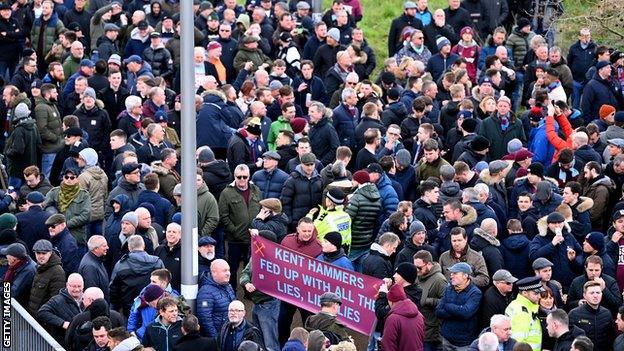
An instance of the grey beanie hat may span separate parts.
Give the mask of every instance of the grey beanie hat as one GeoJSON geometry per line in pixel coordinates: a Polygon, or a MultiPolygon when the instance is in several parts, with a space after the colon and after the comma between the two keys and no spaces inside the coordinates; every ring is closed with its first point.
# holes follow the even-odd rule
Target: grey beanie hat
{"type": "Polygon", "coordinates": [[[16,119],[20,119],[25,118],[29,116],[31,112],[27,105],[24,103],[19,103],[15,108],[15,110],[14,115],[16,119]]]}
{"type": "Polygon", "coordinates": [[[135,228],[138,227],[138,216],[133,212],[127,212],[122,218],[122,222],[125,221],[126,221],[132,224],[135,228]]]}
{"type": "Polygon", "coordinates": [[[397,152],[395,158],[398,164],[402,166],[402,167],[406,167],[410,165],[411,161],[411,156],[408,150],[402,149],[398,151],[397,152]]]}

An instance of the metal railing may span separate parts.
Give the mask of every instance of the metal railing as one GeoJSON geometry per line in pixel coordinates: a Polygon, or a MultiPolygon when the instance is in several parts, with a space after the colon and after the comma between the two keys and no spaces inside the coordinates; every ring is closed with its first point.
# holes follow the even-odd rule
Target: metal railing
{"type": "Polygon", "coordinates": [[[2,350],[31,351],[66,351],[15,299],[11,298],[10,313],[10,318],[6,319],[8,311],[7,306],[3,306],[3,311],[2,350]],[[7,327],[7,320],[11,323],[7,327]],[[7,345],[7,341],[10,342],[10,346],[7,345]]]}

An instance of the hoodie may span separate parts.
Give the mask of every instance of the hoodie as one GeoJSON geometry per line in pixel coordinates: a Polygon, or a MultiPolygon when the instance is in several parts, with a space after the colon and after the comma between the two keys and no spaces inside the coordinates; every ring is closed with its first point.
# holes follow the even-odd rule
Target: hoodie
{"type": "Polygon", "coordinates": [[[512,233],[510,236],[503,240],[501,244],[500,249],[505,264],[505,268],[516,278],[521,279],[534,275],[531,264],[531,261],[526,259],[529,255],[529,247],[530,241],[524,233],[512,233]]]}
{"type": "Polygon", "coordinates": [[[424,318],[416,305],[409,298],[395,303],[391,308],[385,322],[381,344],[384,351],[403,351],[420,350],[424,348],[425,325],[424,318]]]}
{"type": "Polygon", "coordinates": [[[480,228],[476,228],[473,233],[473,237],[470,241],[470,247],[474,250],[481,253],[485,261],[487,269],[489,274],[492,275],[504,266],[504,260],[499,248],[500,244],[499,240],[490,234],[480,228]]]}
{"type": "Polygon", "coordinates": [[[133,336],[129,338],[124,340],[119,344],[112,350],[110,351],[126,351],[141,350],[142,348],[141,344],[137,338],[133,336]]]}

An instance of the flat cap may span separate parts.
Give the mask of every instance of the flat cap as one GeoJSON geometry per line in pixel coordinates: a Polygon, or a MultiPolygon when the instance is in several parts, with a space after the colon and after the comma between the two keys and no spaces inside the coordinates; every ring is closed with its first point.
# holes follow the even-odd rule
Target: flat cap
{"type": "Polygon", "coordinates": [[[0,253],[2,255],[7,256],[9,255],[18,258],[26,258],[28,255],[27,251],[24,245],[20,243],[14,243],[1,250],[0,253]]]}
{"type": "Polygon", "coordinates": [[[501,270],[496,271],[492,277],[493,282],[494,281],[503,281],[509,283],[515,283],[518,279],[513,276],[509,271],[503,269],[499,269],[501,270]]]}
{"type": "Polygon", "coordinates": [[[263,154],[263,158],[269,158],[277,161],[281,160],[281,158],[280,154],[275,151],[268,151],[263,154]]]}
{"type": "Polygon", "coordinates": [[[448,269],[450,273],[466,273],[464,274],[472,275],[472,269],[471,267],[468,263],[464,262],[460,262],[455,264],[448,269]]]}
{"type": "Polygon", "coordinates": [[[307,153],[301,156],[301,164],[305,164],[303,165],[310,164],[315,164],[317,159],[316,160],[316,156],[313,153],[309,152],[311,153],[307,153]]]}
{"type": "Polygon", "coordinates": [[[216,245],[216,240],[213,238],[209,236],[204,236],[199,239],[198,244],[199,247],[203,246],[212,245],[216,245]]]}
{"type": "Polygon", "coordinates": [[[129,174],[137,170],[137,169],[141,169],[141,165],[137,163],[133,162],[125,164],[122,167],[122,174],[125,175],[129,174]]]}
{"type": "Polygon", "coordinates": [[[278,213],[282,212],[282,205],[280,200],[276,198],[266,198],[268,199],[264,199],[259,202],[260,205],[267,208],[272,211],[278,213]]]}
{"type": "Polygon", "coordinates": [[[61,224],[66,222],[66,219],[64,215],[62,214],[55,214],[51,216],[45,221],[45,225],[48,226],[61,224]]]}
{"type": "Polygon", "coordinates": [[[538,258],[533,262],[532,267],[533,270],[539,270],[548,267],[552,267],[554,264],[549,260],[545,258],[541,257],[539,258],[538,258]]]}
{"type": "Polygon", "coordinates": [[[39,239],[33,246],[32,251],[35,252],[49,252],[54,250],[54,248],[51,242],[45,239],[39,239]]]}
{"type": "Polygon", "coordinates": [[[341,298],[337,294],[330,292],[326,292],[322,294],[320,298],[320,303],[335,303],[342,304],[341,298]]]}

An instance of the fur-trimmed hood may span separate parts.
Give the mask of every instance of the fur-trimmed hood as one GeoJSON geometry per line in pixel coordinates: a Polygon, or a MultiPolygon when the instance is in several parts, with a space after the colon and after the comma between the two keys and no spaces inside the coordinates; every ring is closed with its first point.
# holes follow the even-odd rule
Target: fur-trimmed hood
{"type": "Polygon", "coordinates": [[[500,241],[495,237],[480,228],[475,228],[474,232],[473,233],[473,242],[476,238],[480,238],[484,240],[490,244],[497,247],[500,246],[500,241]]]}
{"type": "MultiPolygon", "coordinates": [[[[543,216],[545,217],[540,218],[537,223],[538,229],[538,234],[543,237],[547,236],[548,232],[548,229],[547,216],[543,216]]],[[[564,222],[564,226],[563,231],[568,231],[566,232],[571,233],[571,228],[567,220],[564,222]]]]}
{"type": "Polygon", "coordinates": [[[594,203],[593,199],[592,199],[588,197],[581,196],[578,198],[578,202],[575,207],[576,211],[580,212],[584,212],[587,211],[593,207],[594,203]]]}
{"type": "Polygon", "coordinates": [[[215,89],[216,90],[208,90],[202,93],[202,97],[204,101],[205,102],[206,102],[206,98],[210,96],[215,96],[219,98],[225,103],[227,100],[227,99],[224,93],[220,91],[215,89]]]}
{"type": "MultiPolygon", "coordinates": [[[[381,97],[383,94],[382,88],[378,85],[374,83],[372,83],[371,85],[373,92],[378,96],[376,97],[381,97]]],[[[355,88],[355,90],[358,94],[360,91],[362,83],[358,83],[355,88]]]]}
{"type": "MultiPolygon", "coordinates": [[[[493,180],[488,168],[485,168],[479,175],[480,180],[487,185],[491,186],[496,184],[493,180]]],[[[512,167],[513,166],[513,162],[508,161],[504,161],[507,162],[507,166],[503,171],[503,180],[507,174],[512,167]]]]}
{"type": "Polygon", "coordinates": [[[458,222],[458,226],[464,227],[472,224],[476,222],[478,216],[476,211],[472,206],[468,205],[462,204],[462,211],[464,214],[460,219],[458,222]]]}

